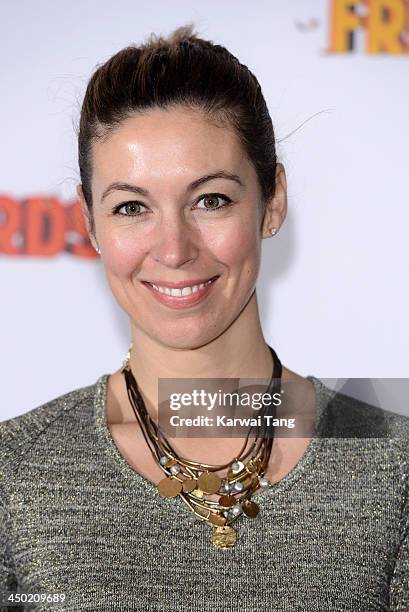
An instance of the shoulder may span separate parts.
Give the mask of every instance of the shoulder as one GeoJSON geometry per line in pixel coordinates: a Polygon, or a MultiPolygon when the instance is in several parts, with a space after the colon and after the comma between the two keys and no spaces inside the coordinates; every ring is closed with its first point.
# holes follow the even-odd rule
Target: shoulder
{"type": "Polygon", "coordinates": [[[402,516],[409,516],[409,417],[385,408],[381,408],[332,389],[315,377],[308,377],[313,383],[316,389],[317,407],[316,434],[318,438],[324,438],[322,446],[325,459],[329,465],[346,473],[353,473],[358,483],[361,473],[363,485],[379,481],[380,490],[386,483],[388,487],[388,495],[395,495],[402,505],[402,516]]]}
{"type": "Polygon", "coordinates": [[[27,455],[39,440],[43,441],[49,431],[55,431],[56,424],[63,428],[74,412],[79,409],[84,412],[92,410],[92,402],[98,382],[72,390],[49,401],[23,414],[7,420],[0,423],[0,480],[6,480],[14,471],[22,459],[27,457],[27,455]]]}
{"type": "Polygon", "coordinates": [[[409,441],[409,417],[395,412],[387,408],[378,407],[341,392],[332,390],[322,381],[314,377],[310,377],[316,389],[318,409],[320,420],[320,428],[323,435],[330,437],[399,439],[409,441]]]}

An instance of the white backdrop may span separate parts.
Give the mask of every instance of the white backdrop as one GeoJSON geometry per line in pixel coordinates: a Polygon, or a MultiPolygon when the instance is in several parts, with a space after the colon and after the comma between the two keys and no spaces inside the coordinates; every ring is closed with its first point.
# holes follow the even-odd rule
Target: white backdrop
{"type": "MultiPolygon", "coordinates": [[[[160,0],[17,1],[0,5],[1,100],[0,195],[23,202],[26,198],[55,196],[62,202],[73,202],[78,178],[75,129],[85,85],[95,67],[127,44],[142,42],[152,31],[165,34],[192,20],[201,36],[224,45],[255,73],[263,88],[276,131],[279,157],[286,167],[289,189],[289,215],[278,236],[263,243],[263,262],[257,290],[265,336],[287,367],[304,375],[312,374],[321,378],[392,377],[409,378],[409,292],[407,287],[409,208],[407,203],[409,64],[408,53],[367,53],[365,26],[356,30],[351,51],[336,54],[331,51],[331,2],[326,0],[192,2],[160,0]]],[[[0,208],[1,340],[2,420],[24,412],[76,387],[92,384],[102,374],[117,370],[129,346],[130,336],[128,320],[111,295],[98,259],[75,256],[63,249],[51,256],[11,255],[2,246],[1,232],[9,221],[0,208]]],[[[17,249],[25,241],[17,230],[12,240],[17,249]]]]}

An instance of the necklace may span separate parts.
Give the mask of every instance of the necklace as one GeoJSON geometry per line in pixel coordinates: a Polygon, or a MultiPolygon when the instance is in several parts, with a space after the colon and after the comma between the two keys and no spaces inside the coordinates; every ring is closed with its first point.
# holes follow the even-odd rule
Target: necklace
{"type": "MultiPolygon", "coordinates": [[[[178,455],[156,422],[150,417],[129,364],[132,343],[121,370],[125,378],[128,396],[135,415],[150,451],[165,475],[157,485],[158,492],[164,497],[180,497],[192,512],[189,518],[189,522],[206,521],[212,525],[212,543],[219,548],[226,549],[235,545],[237,537],[236,530],[232,526],[239,517],[243,515],[250,519],[256,518],[259,513],[259,507],[251,498],[256,491],[272,485],[264,476],[270,458],[274,437],[274,426],[266,437],[266,426],[258,426],[256,435],[252,444],[246,453],[252,426],[248,431],[244,444],[237,456],[231,461],[223,465],[212,465],[192,461],[178,455]],[[215,473],[222,470],[227,470],[225,477],[221,477],[215,473]],[[217,501],[206,496],[218,494],[217,501]]],[[[271,395],[281,391],[282,364],[274,350],[269,346],[273,359],[274,366],[271,380],[265,393],[271,395]]],[[[264,406],[259,412],[265,424],[264,415],[270,414],[275,418],[275,403],[264,406]]]]}

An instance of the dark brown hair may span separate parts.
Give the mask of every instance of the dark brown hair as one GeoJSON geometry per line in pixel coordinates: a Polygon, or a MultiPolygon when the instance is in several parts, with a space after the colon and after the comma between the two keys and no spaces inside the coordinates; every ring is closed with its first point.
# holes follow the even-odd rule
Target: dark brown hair
{"type": "Polygon", "coordinates": [[[129,46],[118,52],[96,70],[88,83],[81,111],[78,142],[79,150],[79,166],[83,192],[93,225],[91,185],[92,167],[92,139],[103,138],[128,117],[152,108],[167,108],[178,104],[200,110],[208,115],[210,120],[231,127],[238,137],[256,171],[261,189],[263,212],[267,200],[274,195],[275,187],[276,153],[273,125],[259,84],[253,73],[224,47],[198,37],[193,31],[192,24],[177,29],[166,39],[152,34],[146,43],[139,46],[129,46]]]}

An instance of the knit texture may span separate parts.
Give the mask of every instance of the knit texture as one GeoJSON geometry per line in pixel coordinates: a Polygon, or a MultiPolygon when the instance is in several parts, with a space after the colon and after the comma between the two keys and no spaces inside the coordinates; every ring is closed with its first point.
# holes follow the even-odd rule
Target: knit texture
{"type": "MultiPolygon", "coordinates": [[[[96,610],[186,612],[330,612],[409,611],[409,418],[371,406],[328,389],[318,378],[310,377],[316,392],[316,433],[299,462],[282,480],[252,497],[261,507],[256,520],[241,516],[236,520],[237,544],[226,551],[216,548],[211,541],[212,527],[205,522],[188,524],[189,510],[180,498],[161,498],[154,485],[137,473],[123,458],[113,440],[106,421],[107,373],[90,386],[76,389],[22,415],[0,423],[0,589],[30,593],[66,593],[65,603],[58,609],[67,611],[96,610]]],[[[10,610],[54,610],[53,604],[38,604],[10,610]]]]}

